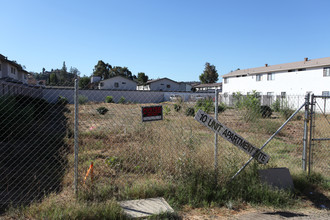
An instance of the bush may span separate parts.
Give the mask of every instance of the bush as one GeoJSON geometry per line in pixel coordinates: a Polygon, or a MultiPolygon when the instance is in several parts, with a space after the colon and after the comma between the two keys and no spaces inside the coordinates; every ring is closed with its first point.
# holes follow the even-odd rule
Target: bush
{"type": "Polygon", "coordinates": [[[211,97],[208,98],[202,99],[200,99],[198,100],[195,106],[196,110],[200,109],[204,111],[205,113],[209,113],[213,111],[214,111],[214,103],[211,97]]]}
{"type": "Polygon", "coordinates": [[[83,104],[87,103],[88,102],[88,98],[86,96],[80,95],[78,97],[78,103],[82,105],[83,104]]]}
{"type": "Polygon", "coordinates": [[[57,104],[61,105],[65,105],[69,103],[67,98],[62,96],[59,96],[57,100],[57,104]]]}
{"type": "Polygon", "coordinates": [[[103,115],[107,113],[109,110],[105,107],[100,107],[95,110],[97,110],[99,114],[103,115]]]}
{"type": "Polygon", "coordinates": [[[176,112],[179,112],[181,109],[181,105],[177,104],[174,104],[174,108],[176,112]]]}
{"type": "Polygon", "coordinates": [[[268,118],[272,115],[272,110],[269,106],[265,105],[264,105],[260,107],[260,112],[263,118],[269,117],[268,118]]]}
{"type": "Polygon", "coordinates": [[[113,97],[111,96],[106,96],[105,101],[105,103],[113,103],[114,101],[113,102],[113,97]]]}
{"type": "Polygon", "coordinates": [[[169,114],[171,110],[168,106],[164,106],[163,108],[163,112],[166,116],[167,115],[169,114]]]}
{"type": "Polygon", "coordinates": [[[120,104],[125,104],[126,102],[126,101],[125,97],[122,96],[118,102],[120,104]]]}
{"type": "Polygon", "coordinates": [[[195,116],[195,109],[191,107],[188,107],[185,112],[185,115],[188,116],[195,116]]]}
{"type": "Polygon", "coordinates": [[[279,112],[280,110],[280,101],[278,98],[271,106],[272,110],[276,112],[279,112]]]}
{"type": "Polygon", "coordinates": [[[240,109],[245,111],[244,112],[243,119],[247,122],[256,120],[257,118],[261,116],[260,109],[260,101],[259,96],[256,91],[253,91],[252,93],[245,96],[243,96],[239,93],[235,95],[234,96],[236,100],[235,102],[235,106],[240,109]]]}
{"type": "Polygon", "coordinates": [[[241,108],[242,106],[242,101],[244,97],[243,96],[240,92],[235,92],[237,93],[233,93],[233,102],[235,107],[237,108],[241,108]]]}
{"type": "Polygon", "coordinates": [[[222,102],[218,105],[218,111],[219,113],[224,112],[227,108],[226,104],[222,102]]]}

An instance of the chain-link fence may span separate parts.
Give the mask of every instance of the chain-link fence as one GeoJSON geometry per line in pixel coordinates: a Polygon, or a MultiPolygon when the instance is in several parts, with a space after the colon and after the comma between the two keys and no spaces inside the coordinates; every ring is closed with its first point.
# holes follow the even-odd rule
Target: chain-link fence
{"type": "Polygon", "coordinates": [[[329,161],[330,155],[329,146],[330,148],[330,121],[329,117],[330,111],[330,96],[317,96],[312,93],[311,100],[310,128],[309,160],[309,171],[313,171],[321,173],[328,177],[330,176],[330,165],[329,161]]]}
{"type": "Polygon", "coordinates": [[[67,132],[72,130],[67,116],[69,110],[64,103],[52,103],[40,98],[48,92],[36,87],[29,87],[12,83],[2,83],[2,93],[0,97],[0,201],[0,208],[10,205],[27,204],[36,200],[40,200],[50,193],[59,193],[66,187],[72,187],[72,183],[70,179],[72,172],[69,165],[72,152],[70,141],[71,134],[67,132]]]}
{"type": "MultiPolygon", "coordinates": [[[[75,95],[74,89],[38,88],[35,92],[39,97],[31,97],[4,92],[0,98],[0,166],[1,183],[0,188],[0,206],[19,204],[39,200],[52,193],[64,198],[75,199],[74,188],[78,189],[78,197],[84,199],[110,197],[121,199],[134,197],[134,188],[138,188],[171,183],[175,186],[177,180],[190,176],[193,170],[198,170],[199,174],[214,172],[214,154],[215,142],[214,133],[194,119],[196,111],[200,109],[209,114],[214,116],[214,101],[215,93],[169,92],[153,91],[89,90],[77,90],[77,106],[74,105],[75,95]],[[142,107],[162,105],[163,120],[142,122],[142,107]],[[75,170],[75,149],[78,157],[75,170]],[[75,130],[75,119],[78,123],[75,130]]],[[[275,99],[268,107],[260,107],[261,103],[258,97],[251,95],[243,97],[229,105],[220,96],[218,109],[218,121],[236,132],[253,145],[260,148],[296,110],[293,106],[303,105],[304,97],[290,97],[286,100],[275,99]]],[[[288,167],[291,173],[302,172],[303,137],[304,133],[304,112],[301,111],[275,136],[263,150],[271,157],[267,165],[258,165],[260,169],[271,167],[288,167]]],[[[250,156],[219,136],[217,148],[218,181],[228,182],[234,173],[249,160],[250,156]]]]}

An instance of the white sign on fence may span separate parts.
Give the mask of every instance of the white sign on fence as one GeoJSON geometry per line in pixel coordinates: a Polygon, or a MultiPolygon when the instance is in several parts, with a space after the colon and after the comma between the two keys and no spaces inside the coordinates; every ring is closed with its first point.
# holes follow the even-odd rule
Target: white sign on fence
{"type": "Polygon", "coordinates": [[[242,137],[236,133],[232,130],[228,128],[224,125],[219,122],[211,116],[199,109],[199,110],[195,116],[195,120],[196,120],[214,132],[218,134],[222,137],[236,146],[247,153],[252,156],[255,156],[255,159],[259,162],[263,164],[267,163],[270,157],[270,156],[265,153],[261,151],[256,147],[251,144],[242,137]]]}

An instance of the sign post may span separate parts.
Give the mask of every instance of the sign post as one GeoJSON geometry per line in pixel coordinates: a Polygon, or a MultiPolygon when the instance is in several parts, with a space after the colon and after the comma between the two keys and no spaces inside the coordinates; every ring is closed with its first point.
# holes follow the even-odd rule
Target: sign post
{"type": "Polygon", "coordinates": [[[200,123],[208,128],[222,137],[226,140],[233,144],[237,147],[245,152],[250,155],[258,161],[259,163],[266,164],[270,158],[270,156],[263,152],[258,148],[254,146],[242,137],[235,132],[219,122],[215,119],[201,110],[199,110],[195,116],[195,120],[196,120],[200,123]]]}

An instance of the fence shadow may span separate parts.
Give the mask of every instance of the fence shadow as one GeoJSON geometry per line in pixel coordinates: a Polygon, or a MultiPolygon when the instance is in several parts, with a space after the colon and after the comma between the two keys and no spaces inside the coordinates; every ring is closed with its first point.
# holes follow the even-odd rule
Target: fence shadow
{"type": "Polygon", "coordinates": [[[67,155],[69,150],[64,140],[67,128],[64,113],[66,109],[64,105],[54,104],[50,104],[41,99],[37,99],[21,96],[2,96],[0,99],[0,176],[0,213],[4,211],[8,206],[26,205],[34,201],[39,201],[48,194],[54,192],[59,192],[62,188],[62,181],[68,164],[67,155]]]}

